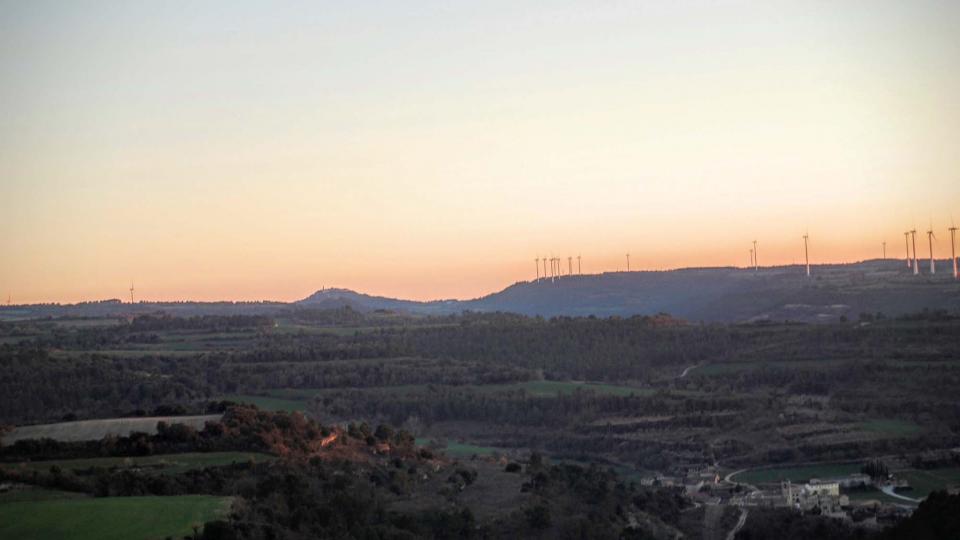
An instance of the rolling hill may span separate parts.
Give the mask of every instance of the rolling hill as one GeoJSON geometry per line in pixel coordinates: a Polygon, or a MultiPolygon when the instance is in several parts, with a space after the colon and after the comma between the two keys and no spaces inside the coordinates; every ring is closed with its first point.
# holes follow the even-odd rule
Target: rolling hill
{"type": "MultiPolygon", "coordinates": [[[[827,321],[869,313],[896,315],[930,309],[960,312],[960,284],[949,273],[912,275],[901,260],[873,260],[858,263],[813,266],[811,278],[806,278],[800,266],[765,267],[756,271],[730,267],[606,273],[518,283],[485,297],[463,301],[418,302],[370,296],[343,289],[332,289],[319,292],[297,303],[303,306],[350,307],[360,310],[386,309],[424,314],[458,313],[466,310],[487,312],[497,311],[546,316],[612,316],[649,315],[662,312],[690,320],[715,321],[776,320],[827,321]]],[[[940,269],[947,270],[949,261],[940,261],[940,269]]]]}

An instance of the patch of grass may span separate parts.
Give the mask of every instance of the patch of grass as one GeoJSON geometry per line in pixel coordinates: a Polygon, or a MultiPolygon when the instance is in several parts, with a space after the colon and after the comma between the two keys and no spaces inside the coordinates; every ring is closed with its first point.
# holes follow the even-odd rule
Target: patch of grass
{"type": "Polygon", "coordinates": [[[883,503],[889,503],[901,505],[908,504],[906,505],[912,504],[907,501],[890,496],[875,488],[868,489],[862,489],[847,491],[842,491],[842,493],[848,496],[851,501],[865,501],[874,500],[883,503]]]}
{"type": "Polygon", "coordinates": [[[927,496],[934,491],[943,490],[950,486],[960,485],[960,468],[950,468],[923,470],[912,470],[896,473],[896,476],[906,479],[912,489],[906,490],[897,490],[897,492],[909,497],[918,498],[922,498],[927,496]]]}
{"type": "Polygon", "coordinates": [[[895,437],[906,437],[918,434],[924,431],[922,427],[910,421],[894,419],[876,419],[858,424],[858,427],[866,431],[888,435],[895,437]]]}
{"type": "Polygon", "coordinates": [[[7,468],[21,468],[45,471],[54,466],[59,466],[62,470],[79,471],[95,467],[110,468],[148,468],[164,474],[177,474],[190,470],[248,462],[252,460],[258,462],[273,460],[274,457],[266,454],[249,452],[212,452],[204,453],[168,454],[137,457],[111,457],[65,460],[26,462],[0,465],[0,469],[7,468]]]}
{"type": "Polygon", "coordinates": [[[0,538],[27,540],[41,540],[55,538],[69,538],[79,540],[146,540],[170,537],[178,538],[193,533],[192,526],[199,526],[228,512],[231,498],[200,495],[181,496],[115,497],[80,499],[62,499],[0,503],[0,538]]]}
{"type": "Polygon", "coordinates": [[[812,478],[823,479],[844,476],[860,472],[861,463],[836,463],[834,464],[823,464],[803,466],[748,470],[733,477],[734,481],[752,484],[778,483],[782,481],[789,480],[794,483],[805,482],[812,478]]]}
{"type": "Polygon", "coordinates": [[[226,395],[218,398],[218,399],[254,405],[260,409],[268,411],[283,411],[290,412],[297,411],[302,412],[306,410],[307,403],[306,399],[285,399],[267,396],[245,395],[226,395]]]}
{"type": "Polygon", "coordinates": [[[212,415],[148,417],[132,417],[82,420],[49,424],[42,424],[18,427],[3,436],[3,444],[12,444],[19,440],[49,438],[60,441],[73,441],[98,440],[108,435],[125,436],[132,432],[141,432],[155,435],[158,422],[163,421],[169,424],[178,423],[188,425],[198,430],[203,428],[206,422],[218,421],[222,415],[214,414],[212,415]]]}

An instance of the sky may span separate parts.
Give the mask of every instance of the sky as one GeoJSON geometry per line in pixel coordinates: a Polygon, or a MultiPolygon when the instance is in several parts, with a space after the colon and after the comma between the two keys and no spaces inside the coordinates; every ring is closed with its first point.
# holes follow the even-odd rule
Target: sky
{"type": "Polygon", "coordinates": [[[752,240],[757,239],[760,265],[802,262],[804,233],[809,231],[811,262],[847,262],[879,257],[885,240],[889,257],[904,257],[903,230],[935,228],[937,255],[949,256],[949,223],[960,211],[960,1],[829,1],[375,2],[61,2],[0,0],[0,293],[18,303],[128,298],[131,281],[140,300],[296,300],[322,287],[345,287],[370,293],[414,299],[473,298],[534,277],[535,257],[582,255],[583,273],[624,270],[628,252],[632,269],[747,265],[752,240]]]}

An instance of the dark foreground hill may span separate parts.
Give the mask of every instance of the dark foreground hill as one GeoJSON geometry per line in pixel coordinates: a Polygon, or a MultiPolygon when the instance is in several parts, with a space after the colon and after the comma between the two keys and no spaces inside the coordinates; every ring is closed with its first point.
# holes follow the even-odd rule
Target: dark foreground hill
{"type": "Polygon", "coordinates": [[[444,315],[467,311],[492,312],[496,311],[545,316],[623,316],[665,313],[693,321],[728,322],[769,319],[815,322],[857,317],[862,313],[898,315],[929,309],[960,312],[960,283],[951,277],[949,260],[937,261],[941,272],[933,276],[924,271],[919,275],[913,275],[902,260],[871,260],[857,263],[813,266],[811,278],[806,277],[801,266],[764,267],[757,271],[730,267],[606,273],[516,283],[503,290],[478,299],[421,302],[368,295],[345,289],[325,289],[297,302],[198,303],[194,302],[125,304],[117,300],[82,304],[0,307],[0,319],[72,316],[114,316],[150,313],[161,311],[180,316],[207,315],[262,315],[279,316],[296,309],[329,309],[347,306],[359,311],[386,310],[421,315],[444,315]]]}

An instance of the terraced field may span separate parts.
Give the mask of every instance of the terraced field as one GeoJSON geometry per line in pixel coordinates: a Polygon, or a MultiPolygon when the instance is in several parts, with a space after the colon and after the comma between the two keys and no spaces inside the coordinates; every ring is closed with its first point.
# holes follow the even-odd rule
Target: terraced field
{"type": "Polygon", "coordinates": [[[913,422],[895,419],[877,419],[864,422],[859,425],[860,429],[870,432],[877,433],[892,437],[906,437],[916,435],[924,431],[922,427],[913,422]]]}
{"type": "Polygon", "coordinates": [[[0,538],[24,540],[46,540],[60,538],[83,540],[150,540],[170,537],[177,538],[193,534],[194,528],[227,513],[233,498],[202,495],[155,497],[59,498],[6,502],[0,502],[0,538]]]}
{"type": "Polygon", "coordinates": [[[4,445],[10,445],[20,440],[48,438],[60,441],[73,441],[98,440],[108,435],[121,436],[126,436],[133,432],[141,432],[155,435],[157,423],[163,421],[171,424],[176,423],[185,424],[201,430],[207,422],[220,420],[221,414],[214,415],[118,418],[75,421],[18,427],[3,436],[2,440],[4,445]]]}
{"type": "Polygon", "coordinates": [[[0,469],[47,470],[55,465],[63,470],[77,471],[90,469],[95,467],[104,468],[124,468],[151,469],[163,474],[178,474],[189,470],[200,469],[207,467],[229,465],[235,463],[245,463],[251,461],[260,462],[274,460],[274,457],[266,454],[250,452],[213,452],[209,453],[195,453],[169,454],[135,457],[115,457],[27,462],[0,464],[0,469]]]}
{"type": "MultiPolygon", "coordinates": [[[[343,389],[339,388],[317,389],[273,389],[265,391],[262,395],[240,394],[222,396],[220,399],[253,404],[262,409],[274,411],[305,411],[309,401],[315,397],[343,391],[397,394],[420,393],[429,391],[430,385],[399,385],[397,386],[343,389]]],[[[656,391],[652,389],[592,382],[574,381],[547,381],[541,380],[504,384],[448,386],[437,385],[436,388],[457,389],[487,393],[523,391],[534,397],[553,397],[572,393],[577,391],[594,392],[605,395],[627,396],[632,395],[651,395],[656,391]]]]}

